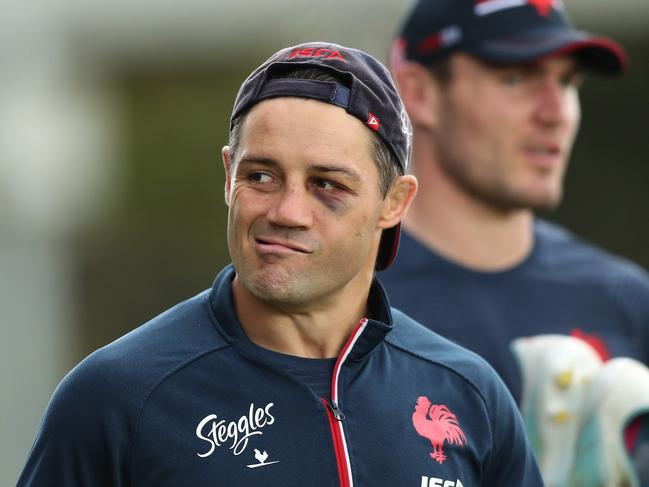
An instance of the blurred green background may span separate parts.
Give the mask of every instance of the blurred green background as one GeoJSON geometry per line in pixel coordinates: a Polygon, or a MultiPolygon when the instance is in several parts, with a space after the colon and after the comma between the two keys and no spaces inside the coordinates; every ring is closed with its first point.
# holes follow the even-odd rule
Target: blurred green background
{"type": "MultiPolygon", "coordinates": [[[[229,114],[238,87],[250,71],[278,48],[309,40],[328,40],[358,47],[384,60],[394,31],[409,2],[370,1],[317,3],[313,1],[274,2],[192,1],[165,9],[148,0],[134,6],[123,0],[107,5],[77,0],[51,0],[42,4],[13,2],[0,24],[1,45],[10,46],[0,65],[0,159],[0,355],[2,400],[0,410],[0,486],[13,484],[31,444],[43,410],[56,384],[81,358],[180,301],[208,287],[219,269],[229,262],[225,241],[226,214],[221,149],[226,142],[229,114]]],[[[649,32],[649,2],[633,0],[611,2],[578,0],[567,4],[581,27],[607,33],[622,41],[631,56],[631,71],[623,79],[588,79],[582,90],[583,121],[566,180],[566,197],[559,211],[544,215],[603,247],[649,268],[649,137],[645,122],[649,107],[649,32]]]]}

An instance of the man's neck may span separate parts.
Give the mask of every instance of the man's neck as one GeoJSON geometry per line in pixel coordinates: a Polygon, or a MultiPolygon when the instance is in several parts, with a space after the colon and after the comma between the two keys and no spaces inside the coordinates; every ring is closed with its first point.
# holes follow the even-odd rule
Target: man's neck
{"type": "Polygon", "coordinates": [[[250,340],[262,347],[285,354],[309,358],[329,358],[337,356],[355,327],[366,313],[369,284],[360,286],[354,282],[350,283],[346,289],[331,296],[320,299],[317,306],[311,305],[300,306],[271,303],[259,299],[246,290],[237,276],[233,282],[233,292],[236,312],[240,322],[250,340]]]}
{"type": "Polygon", "coordinates": [[[461,266],[480,271],[501,271],[514,267],[525,259],[531,252],[533,245],[533,212],[527,209],[504,211],[495,208],[479,200],[463,191],[441,174],[426,161],[420,166],[429,166],[428,170],[418,171],[416,175],[420,182],[420,190],[409,210],[403,226],[415,238],[443,257],[461,266]]]}

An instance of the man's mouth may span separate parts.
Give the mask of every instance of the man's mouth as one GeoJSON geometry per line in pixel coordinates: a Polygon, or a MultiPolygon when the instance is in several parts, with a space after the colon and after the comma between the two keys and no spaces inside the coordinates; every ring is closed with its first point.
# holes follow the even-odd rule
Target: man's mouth
{"type": "Polygon", "coordinates": [[[258,237],[255,239],[256,247],[260,253],[293,253],[308,254],[312,252],[311,249],[300,243],[282,239],[258,237]]]}
{"type": "Polygon", "coordinates": [[[561,150],[559,144],[541,144],[537,145],[530,145],[525,148],[525,152],[530,162],[536,167],[543,169],[551,169],[557,165],[561,159],[561,150]]]}

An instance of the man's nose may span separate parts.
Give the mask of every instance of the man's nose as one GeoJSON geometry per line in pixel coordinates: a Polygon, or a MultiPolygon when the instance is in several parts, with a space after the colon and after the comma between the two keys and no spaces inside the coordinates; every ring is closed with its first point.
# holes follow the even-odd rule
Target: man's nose
{"type": "Polygon", "coordinates": [[[308,189],[304,185],[297,183],[287,183],[277,194],[273,203],[267,214],[267,218],[270,223],[282,226],[295,228],[295,227],[307,229],[311,227],[313,222],[313,216],[308,189]]]}
{"type": "Polygon", "coordinates": [[[574,108],[570,105],[576,101],[571,98],[575,96],[567,87],[557,80],[546,80],[539,88],[537,95],[538,95],[535,117],[542,124],[548,126],[556,126],[565,123],[570,118],[570,111],[574,108]]]}

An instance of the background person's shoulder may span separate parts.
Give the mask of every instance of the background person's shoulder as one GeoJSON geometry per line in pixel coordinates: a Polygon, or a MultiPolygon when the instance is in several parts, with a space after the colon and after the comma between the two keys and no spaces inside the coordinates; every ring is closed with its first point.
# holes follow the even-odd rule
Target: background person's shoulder
{"type": "Polygon", "coordinates": [[[625,281],[632,285],[643,287],[649,293],[649,272],[637,264],[628,259],[615,254],[593,244],[587,240],[576,235],[567,229],[547,221],[536,219],[535,224],[535,236],[539,249],[538,249],[542,263],[549,267],[560,268],[564,271],[581,271],[586,278],[596,275],[610,279],[625,281]]]}

